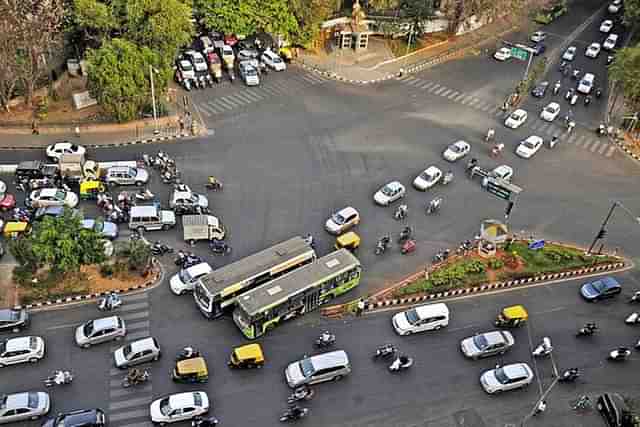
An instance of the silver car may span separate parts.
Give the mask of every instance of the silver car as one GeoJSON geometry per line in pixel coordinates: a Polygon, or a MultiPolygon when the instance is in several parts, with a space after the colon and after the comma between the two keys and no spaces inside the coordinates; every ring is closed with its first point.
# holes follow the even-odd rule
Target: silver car
{"type": "Polygon", "coordinates": [[[483,373],[480,378],[481,385],[488,394],[492,394],[524,387],[528,386],[533,380],[534,374],[530,367],[525,363],[513,363],[515,364],[506,365],[492,369],[483,373]]]}
{"type": "Polygon", "coordinates": [[[44,392],[23,392],[0,396],[0,424],[37,419],[47,414],[50,409],[50,399],[48,394],[44,392]]]}
{"type": "Polygon", "coordinates": [[[467,338],[461,341],[461,350],[464,355],[475,360],[499,354],[503,354],[513,346],[515,341],[511,333],[507,331],[493,331],[480,334],[477,334],[472,337],[467,338]]]}
{"type": "Polygon", "coordinates": [[[105,177],[105,182],[109,185],[132,185],[141,186],[147,183],[149,178],[148,172],[142,168],[124,166],[108,167],[105,177]]]}
{"type": "Polygon", "coordinates": [[[29,362],[34,363],[42,359],[45,354],[45,344],[43,338],[36,336],[28,336],[24,337],[9,338],[0,344],[0,368],[9,365],[29,362]]]}
{"type": "Polygon", "coordinates": [[[139,340],[134,341],[124,346],[117,349],[114,353],[114,359],[116,367],[120,368],[124,368],[151,361],[157,361],[161,355],[161,351],[158,343],[156,339],[151,337],[147,337],[139,340]]]}
{"type": "Polygon", "coordinates": [[[75,336],[76,344],[84,348],[88,348],[92,345],[114,340],[119,340],[126,335],[126,329],[124,321],[118,316],[109,317],[92,320],[80,326],[76,329],[75,336]]]}

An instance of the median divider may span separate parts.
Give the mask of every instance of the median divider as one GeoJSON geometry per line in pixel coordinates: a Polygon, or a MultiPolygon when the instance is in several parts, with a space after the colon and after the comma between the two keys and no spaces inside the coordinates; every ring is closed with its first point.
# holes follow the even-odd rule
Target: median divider
{"type": "MultiPolygon", "coordinates": [[[[364,312],[369,312],[388,307],[397,306],[402,306],[440,299],[456,297],[473,294],[478,294],[501,289],[510,288],[537,283],[541,283],[554,280],[575,278],[596,273],[602,273],[620,270],[625,268],[628,264],[624,262],[605,264],[557,273],[552,273],[518,279],[484,284],[472,287],[455,289],[441,292],[401,298],[388,299],[377,301],[365,301],[365,305],[364,312]]],[[[328,317],[340,317],[352,311],[357,301],[353,301],[348,303],[326,307],[321,309],[321,315],[328,317]]],[[[400,282],[410,283],[424,274],[421,272],[411,276],[400,282]]],[[[392,287],[398,288],[398,283],[392,287]]]]}

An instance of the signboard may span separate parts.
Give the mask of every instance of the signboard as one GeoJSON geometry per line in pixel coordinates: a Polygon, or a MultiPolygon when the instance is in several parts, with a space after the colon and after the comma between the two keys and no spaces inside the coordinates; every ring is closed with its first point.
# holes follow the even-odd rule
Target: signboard
{"type": "Polygon", "coordinates": [[[545,245],[545,241],[543,240],[535,240],[528,244],[528,249],[533,250],[538,250],[543,249],[545,245]]]}
{"type": "Polygon", "coordinates": [[[502,179],[493,177],[487,177],[487,184],[486,188],[488,192],[503,200],[508,201],[515,201],[518,195],[523,189],[502,179]]]}
{"type": "Polygon", "coordinates": [[[512,46],[511,49],[511,53],[512,57],[525,61],[527,61],[529,57],[529,52],[523,49],[518,47],[512,46]]]}

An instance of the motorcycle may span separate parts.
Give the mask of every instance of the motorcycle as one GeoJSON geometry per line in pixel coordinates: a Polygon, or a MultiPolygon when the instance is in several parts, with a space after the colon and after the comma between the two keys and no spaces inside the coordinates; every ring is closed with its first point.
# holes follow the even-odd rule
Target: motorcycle
{"type": "Polygon", "coordinates": [[[438,212],[443,201],[443,197],[436,197],[429,202],[426,208],[426,213],[429,215],[438,212]]]}
{"type": "Polygon", "coordinates": [[[490,155],[492,157],[498,157],[502,152],[504,148],[504,144],[500,143],[493,146],[490,155]]]}
{"type": "Polygon", "coordinates": [[[73,380],[73,374],[69,371],[65,371],[59,370],[53,372],[53,374],[46,378],[43,382],[46,387],[51,387],[55,385],[62,385],[71,384],[73,380]]]}
{"type": "Polygon", "coordinates": [[[569,105],[576,105],[576,104],[578,100],[578,95],[574,93],[569,103],[571,104],[569,105]]]}
{"type": "Polygon", "coordinates": [[[596,98],[600,98],[602,95],[602,91],[599,87],[597,90],[596,88],[595,94],[596,98]]]}
{"type": "Polygon", "coordinates": [[[445,185],[446,185],[453,181],[454,177],[454,175],[452,171],[447,171],[449,172],[446,172],[443,178],[442,184],[445,185]]]}
{"type": "Polygon", "coordinates": [[[234,71],[230,69],[229,72],[229,78],[231,83],[234,83],[235,79],[235,75],[234,71]]]}
{"type": "Polygon", "coordinates": [[[572,79],[577,80],[579,79],[581,75],[581,71],[578,69],[574,69],[572,73],[572,79]]]}
{"type": "Polygon", "coordinates": [[[208,183],[204,186],[209,190],[214,191],[222,191],[223,187],[222,183],[219,180],[212,176],[209,176],[207,182],[208,183]]]}
{"type": "Polygon", "coordinates": [[[174,264],[182,269],[185,269],[203,262],[202,258],[192,253],[187,253],[181,250],[179,250],[175,259],[174,264]]]}
{"type": "Polygon", "coordinates": [[[629,303],[635,303],[640,302],[640,291],[636,291],[632,296],[629,301],[629,303]]]}
{"type": "Polygon", "coordinates": [[[232,250],[230,246],[225,242],[221,240],[216,239],[212,239],[209,244],[210,249],[214,255],[226,255],[230,254],[232,250]]]}
{"type": "Polygon", "coordinates": [[[584,99],[584,105],[587,106],[591,103],[591,96],[586,96],[584,99]]]}
{"type": "Polygon", "coordinates": [[[208,87],[213,87],[214,84],[212,76],[209,74],[208,73],[205,77],[205,81],[208,87]]]}
{"type": "Polygon", "coordinates": [[[129,217],[127,212],[117,206],[112,206],[112,208],[110,212],[109,212],[107,216],[108,220],[115,223],[120,224],[128,222],[129,217]]]}
{"type": "Polygon", "coordinates": [[[561,88],[561,84],[558,80],[558,82],[556,82],[553,88],[553,95],[558,95],[559,92],[561,88]]]}
{"type": "Polygon", "coordinates": [[[568,65],[567,61],[564,61],[564,60],[559,63],[559,71],[563,71],[567,66],[568,65]]]}
{"type": "Polygon", "coordinates": [[[608,356],[608,359],[612,361],[623,361],[627,359],[631,354],[631,350],[628,348],[624,347],[620,347],[610,352],[608,356]]]}
{"type": "Polygon", "coordinates": [[[598,328],[595,324],[589,323],[579,329],[576,335],[577,337],[584,336],[589,336],[593,335],[598,328]]]}
{"type": "Polygon", "coordinates": [[[562,374],[558,379],[559,382],[572,382],[579,378],[580,377],[580,373],[578,369],[576,368],[570,368],[572,369],[565,370],[562,374]]]}
{"type": "Polygon", "coordinates": [[[295,406],[291,407],[281,415],[280,420],[282,422],[295,421],[303,418],[307,416],[309,409],[307,408],[302,408],[295,406]]]}
{"type": "Polygon", "coordinates": [[[114,310],[120,307],[124,303],[120,296],[114,293],[111,293],[105,297],[98,300],[98,309],[101,311],[109,311],[114,310]]]}
{"type": "Polygon", "coordinates": [[[167,170],[161,174],[162,179],[163,183],[168,184],[176,184],[180,182],[180,174],[178,171],[172,172],[167,170]]]}
{"type": "Polygon", "coordinates": [[[193,87],[193,83],[192,83],[191,79],[184,79],[183,82],[183,86],[186,91],[191,91],[193,87]]]}
{"type": "Polygon", "coordinates": [[[375,352],[373,356],[374,359],[383,358],[387,358],[396,354],[397,350],[394,345],[390,344],[385,344],[385,345],[378,347],[375,352]]]}
{"type": "Polygon", "coordinates": [[[192,419],[192,424],[191,422],[192,427],[214,427],[218,425],[219,421],[216,417],[212,416],[205,418],[201,416],[197,416],[192,419]]]}
{"type": "Polygon", "coordinates": [[[394,213],[394,218],[397,220],[403,220],[407,218],[408,214],[408,207],[406,204],[402,204],[397,207],[397,208],[394,213]]]}
{"type": "Polygon", "coordinates": [[[434,264],[439,263],[444,261],[448,258],[450,254],[450,250],[449,249],[445,249],[438,252],[433,256],[432,260],[434,264]]]}
{"type": "Polygon", "coordinates": [[[612,55],[608,55],[606,61],[606,65],[610,65],[613,61],[614,60],[614,56],[612,55]]]}
{"type": "Polygon", "coordinates": [[[169,253],[173,253],[174,252],[173,248],[172,248],[165,244],[159,241],[156,241],[151,247],[150,249],[152,254],[156,256],[162,256],[169,253]]]}
{"type": "Polygon", "coordinates": [[[573,89],[569,89],[566,93],[564,98],[568,101],[574,96],[574,91],[573,89]]]}
{"type": "Polygon", "coordinates": [[[201,355],[200,351],[196,349],[193,347],[187,346],[189,347],[184,347],[176,356],[176,361],[180,361],[198,357],[202,356],[201,355]]]}
{"type": "Polygon", "coordinates": [[[458,255],[463,255],[473,249],[473,243],[469,240],[465,240],[465,241],[461,243],[456,251],[457,256],[458,255]]]}
{"type": "Polygon", "coordinates": [[[335,343],[336,339],[335,335],[330,333],[327,331],[325,331],[317,338],[315,342],[315,346],[319,348],[326,348],[331,346],[335,343]]]}
{"type": "Polygon", "coordinates": [[[378,240],[375,250],[375,255],[381,255],[385,253],[390,243],[391,239],[389,236],[384,236],[378,240]]]}
{"type": "Polygon", "coordinates": [[[599,136],[597,137],[606,136],[607,134],[607,130],[604,124],[600,124],[598,128],[596,128],[596,134],[599,136]]]}
{"type": "Polygon", "coordinates": [[[575,123],[574,121],[570,121],[567,126],[567,132],[570,133],[572,132],[575,127],[575,123]]]}
{"type": "Polygon", "coordinates": [[[485,137],[485,142],[489,142],[490,141],[494,138],[495,134],[495,130],[491,128],[487,131],[487,133],[485,137]]]}
{"type": "Polygon", "coordinates": [[[12,220],[22,222],[30,222],[31,218],[31,214],[29,210],[25,208],[23,208],[17,207],[12,210],[12,220]]]}
{"type": "Polygon", "coordinates": [[[126,388],[142,384],[146,382],[150,379],[150,375],[148,371],[144,369],[140,374],[135,376],[135,380],[133,374],[127,374],[123,380],[122,384],[123,388],[126,388]]]}
{"type": "Polygon", "coordinates": [[[552,353],[553,349],[550,338],[548,337],[544,337],[541,343],[534,349],[532,353],[533,357],[542,357],[550,355],[552,353]]]}
{"type": "Polygon", "coordinates": [[[314,240],[313,236],[309,233],[304,239],[305,241],[310,247],[315,248],[314,241],[314,240]]]}
{"type": "Polygon", "coordinates": [[[402,243],[410,239],[412,235],[412,229],[409,225],[403,228],[399,235],[398,242],[398,243],[402,243]]]}
{"type": "Polygon", "coordinates": [[[147,188],[143,190],[142,189],[138,191],[135,195],[135,199],[137,200],[144,201],[149,201],[154,199],[155,195],[147,188]]]}
{"type": "Polygon", "coordinates": [[[389,367],[389,371],[393,372],[397,372],[408,369],[413,365],[413,359],[405,355],[398,355],[389,367]]]}
{"type": "Polygon", "coordinates": [[[630,325],[640,323],[640,314],[637,312],[633,312],[635,313],[631,313],[625,320],[625,323],[630,325]]]}
{"type": "Polygon", "coordinates": [[[299,401],[308,400],[312,399],[315,393],[314,390],[307,386],[302,386],[296,388],[290,396],[288,397],[287,401],[290,405],[299,401]]]}

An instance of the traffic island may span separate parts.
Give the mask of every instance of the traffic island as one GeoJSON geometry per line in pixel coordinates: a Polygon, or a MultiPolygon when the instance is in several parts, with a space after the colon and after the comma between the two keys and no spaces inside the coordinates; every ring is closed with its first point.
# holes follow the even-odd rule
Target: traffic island
{"type": "MultiPolygon", "coordinates": [[[[628,266],[625,260],[619,256],[596,254],[588,254],[584,249],[556,242],[543,244],[533,240],[510,240],[496,247],[489,253],[477,248],[471,251],[451,256],[446,260],[414,274],[366,299],[363,311],[365,312],[391,306],[400,306],[470,294],[479,294],[485,292],[556,280],[573,278],[600,273],[618,271],[628,266]]],[[[348,314],[359,314],[358,300],[325,308],[320,312],[327,317],[338,317],[348,314]]]]}

